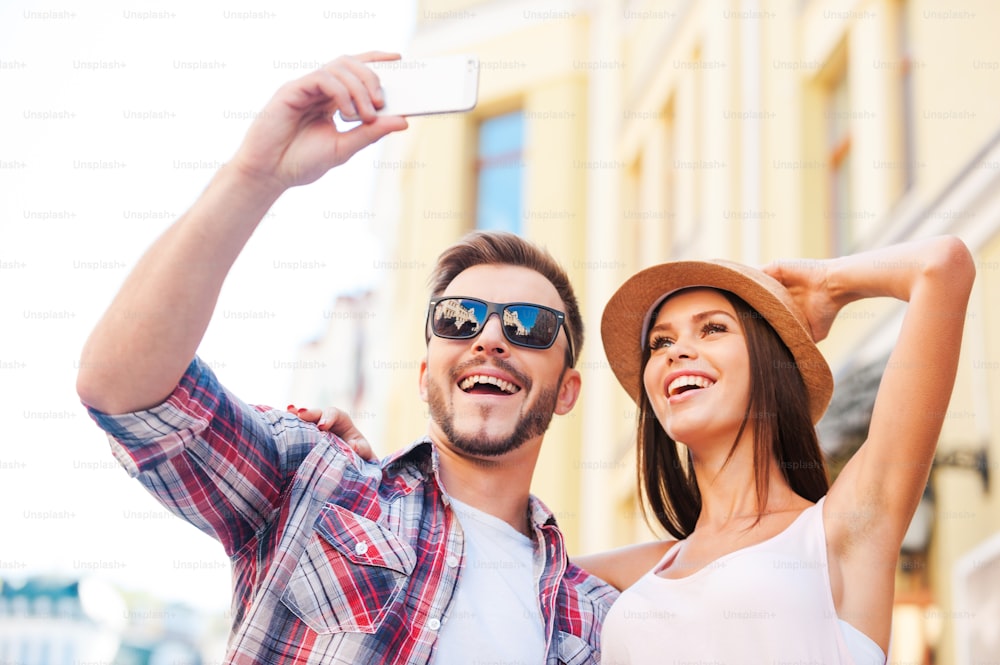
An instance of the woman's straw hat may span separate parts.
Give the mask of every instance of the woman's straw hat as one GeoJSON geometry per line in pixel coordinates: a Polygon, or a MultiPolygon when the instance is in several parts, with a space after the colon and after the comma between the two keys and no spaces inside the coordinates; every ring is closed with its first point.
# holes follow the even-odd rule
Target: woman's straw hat
{"type": "Polygon", "coordinates": [[[790,351],[805,383],[813,423],[818,422],[827,408],[833,392],[833,379],[829,367],[810,334],[806,318],[798,308],[787,289],[778,281],[761,271],[738,263],[722,260],[706,261],[679,261],[662,264],[641,271],[626,281],[610,299],[603,312],[601,327],[602,338],[607,358],[619,381],[636,403],[642,390],[641,361],[653,313],[668,296],[684,288],[707,287],[728,291],[742,298],[773,327],[790,351]]]}

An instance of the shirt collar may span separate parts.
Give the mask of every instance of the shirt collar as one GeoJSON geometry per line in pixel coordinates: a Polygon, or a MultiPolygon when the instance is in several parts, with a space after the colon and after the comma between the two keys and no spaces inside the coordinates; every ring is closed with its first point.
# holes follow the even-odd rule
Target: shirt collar
{"type": "MultiPolygon", "coordinates": [[[[424,482],[433,478],[440,489],[443,500],[446,506],[449,502],[449,497],[440,481],[439,472],[439,456],[435,445],[428,436],[424,436],[384,459],[382,466],[384,471],[410,477],[410,482],[424,482]]],[[[534,529],[557,526],[555,515],[540,499],[533,495],[529,495],[529,519],[534,529]]]]}
{"type": "Polygon", "coordinates": [[[531,522],[535,529],[539,529],[542,527],[558,527],[554,513],[539,499],[533,495],[529,495],[529,517],[531,522]]]}

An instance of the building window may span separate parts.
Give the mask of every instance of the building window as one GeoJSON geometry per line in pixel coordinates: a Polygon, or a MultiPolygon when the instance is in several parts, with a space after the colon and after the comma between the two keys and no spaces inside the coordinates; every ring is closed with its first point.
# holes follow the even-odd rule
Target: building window
{"type": "Polygon", "coordinates": [[[476,224],[479,230],[501,230],[521,234],[522,226],[523,189],[522,183],[524,136],[524,120],[522,112],[518,111],[487,119],[480,125],[478,138],[476,224]]]}
{"type": "Polygon", "coordinates": [[[678,243],[676,214],[677,194],[677,172],[676,165],[677,143],[673,99],[661,114],[664,122],[662,150],[663,148],[664,179],[659,191],[660,197],[658,203],[660,207],[651,222],[663,230],[663,246],[656,249],[662,252],[662,256],[673,256],[678,243]]]}
{"type": "Polygon", "coordinates": [[[642,221],[643,217],[642,198],[643,156],[641,149],[631,164],[623,172],[623,183],[622,192],[625,209],[623,222],[620,227],[622,235],[621,240],[624,258],[629,266],[641,266],[643,258],[642,243],[642,221]]]}
{"type": "Polygon", "coordinates": [[[900,69],[902,128],[902,152],[904,173],[903,192],[907,192],[912,188],[915,178],[915,166],[913,96],[913,78],[912,74],[913,64],[911,38],[909,26],[910,16],[909,7],[910,3],[904,0],[900,5],[898,13],[900,54],[900,69]]]}
{"type": "Polygon", "coordinates": [[[827,121],[827,160],[829,172],[830,199],[830,214],[834,254],[843,254],[852,251],[856,240],[855,227],[856,219],[851,181],[851,134],[850,130],[851,110],[848,78],[845,67],[842,74],[835,79],[829,91],[827,121]]]}

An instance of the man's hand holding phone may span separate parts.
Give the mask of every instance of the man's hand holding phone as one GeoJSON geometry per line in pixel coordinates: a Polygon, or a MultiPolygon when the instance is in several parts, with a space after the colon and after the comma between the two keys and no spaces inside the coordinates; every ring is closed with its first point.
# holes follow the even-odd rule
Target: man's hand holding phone
{"type": "MultiPolygon", "coordinates": [[[[383,105],[379,105],[375,115],[411,116],[461,112],[469,111],[476,106],[478,96],[479,60],[473,55],[450,55],[415,59],[402,59],[371,61],[366,64],[378,77],[383,105]]],[[[365,120],[366,116],[342,111],[340,116],[347,121],[365,120]]]]}
{"type": "Polygon", "coordinates": [[[265,186],[281,190],[315,181],[329,170],[347,161],[352,155],[386,135],[407,128],[407,121],[398,115],[377,114],[377,110],[384,107],[383,95],[377,75],[367,65],[371,63],[399,61],[398,53],[371,52],[355,56],[341,56],[321,68],[282,86],[255,119],[232,162],[242,173],[265,186]],[[331,118],[337,112],[357,117],[362,123],[347,129],[339,129],[331,118]]]}
{"type": "Polygon", "coordinates": [[[253,122],[233,160],[235,167],[263,187],[273,187],[278,191],[315,181],[330,169],[345,162],[355,153],[390,133],[402,130],[408,126],[404,116],[468,111],[475,107],[478,95],[478,59],[467,55],[401,60],[399,54],[373,51],[355,56],[341,56],[321,68],[282,86],[253,122]],[[361,122],[348,128],[339,127],[333,120],[335,113],[345,120],[361,122]]]}

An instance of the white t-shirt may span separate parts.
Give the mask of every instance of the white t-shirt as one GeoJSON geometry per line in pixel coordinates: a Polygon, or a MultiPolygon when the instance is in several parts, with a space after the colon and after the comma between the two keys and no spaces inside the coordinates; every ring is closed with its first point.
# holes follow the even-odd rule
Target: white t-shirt
{"type": "Polygon", "coordinates": [[[534,571],[534,542],[502,520],[451,498],[450,502],[464,533],[465,548],[456,590],[440,630],[433,661],[436,665],[468,664],[474,662],[480,665],[520,663],[534,665],[545,661],[544,625],[539,608],[538,589],[534,571]]]}

